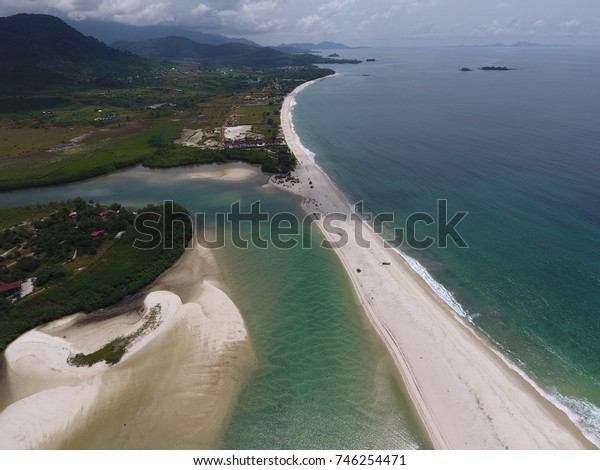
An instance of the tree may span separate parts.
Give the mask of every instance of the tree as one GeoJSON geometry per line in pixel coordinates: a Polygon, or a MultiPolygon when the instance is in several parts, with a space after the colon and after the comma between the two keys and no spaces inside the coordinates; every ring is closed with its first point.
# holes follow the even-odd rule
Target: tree
{"type": "Polygon", "coordinates": [[[13,307],[13,303],[4,296],[0,295],[0,315],[5,314],[6,314],[11,311],[13,307]]]}
{"type": "Polygon", "coordinates": [[[38,288],[54,280],[60,279],[66,276],[68,273],[64,267],[60,265],[54,264],[47,264],[49,265],[44,265],[39,269],[35,283],[38,288]]]}
{"type": "Polygon", "coordinates": [[[16,264],[15,268],[20,270],[26,273],[30,273],[34,271],[38,268],[40,264],[40,260],[31,256],[27,256],[19,259],[16,264]]]}

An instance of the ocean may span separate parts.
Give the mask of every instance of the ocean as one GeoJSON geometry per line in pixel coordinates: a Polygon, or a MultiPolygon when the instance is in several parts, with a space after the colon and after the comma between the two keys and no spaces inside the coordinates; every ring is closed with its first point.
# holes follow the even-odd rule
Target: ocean
{"type": "MultiPolygon", "coordinates": [[[[447,200],[448,213],[469,212],[456,228],[469,248],[458,248],[450,239],[447,248],[415,249],[403,244],[400,253],[449,305],[480,330],[506,359],[575,420],[597,444],[600,440],[600,180],[599,49],[555,47],[504,48],[361,49],[337,51],[342,57],[375,58],[376,62],[334,66],[339,75],[313,84],[297,96],[293,112],[294,127],[304,145],[352,203],[362,201],[366,212],[394,215],[393,227],[403,227],[408,216],[419,211],[437,218],[438,200],[447,200]],[[512,67],[511,71],[479,71],[485,65],[512,67]],[[473,72],[458,72],[460,67],[470,67],[473,72]]],[[[244,386],[223,437],[222,448],[426,448],[430,447],[388,356],[366,320],[336,255],[315,245],[311,250],[267,248],[238,249],[229,244],[217,253],[229,294],[244,315],[257,359],[257,366],[244,386]]],[[[265,176],[242,182],[199,181],[184,177],[192,169],[150,170],[134,168],[96,179],[63,186],[2,193],[0,207],[80,196],[102,202],[118,201],[137,206],[172,198],[195,212],[211,215],[240,200],[245,211],[258,199],[267,213],[288,212],[302,216],[296,198],[265,186],[265,176]]],[[[436,225],[417,224],[416,238],[437,237],[436,225]]]]}
{"type": "MultiPolygon", "coordinates": [[[[340,75],[311,86],[298,96],[293,112],[295,129],[319,166],[336,182],[353,204],[359,201],[373,214],[393,213],[394,227],[402,228],[410,214],[424,212],[438,219],[437,200],[447,200],[448,218],[460,210],[469,212],[456,228],[469,248],[459,248],[449,239],[446,248],[413,249],[405,243],[400,248],[411,264],[455,311],[477,326],[516,368],[530,377],[544,394],[568,412],[597,444],[600,440],[600,148],[600,88],[596,85],[600,73],[599,48],[543,47],[479,48],[394,49],[338,51],[342,57],[375,58],[376,62],[334,67],[340,75]],[[481,66],[507,66],[513,71],[480,71],[481,66]],[[472,68],[472,72],[459,72],[462,67],[472,68]]],[[[436,225],[417,225],[417,239],[436,236],[436,225]]]]}

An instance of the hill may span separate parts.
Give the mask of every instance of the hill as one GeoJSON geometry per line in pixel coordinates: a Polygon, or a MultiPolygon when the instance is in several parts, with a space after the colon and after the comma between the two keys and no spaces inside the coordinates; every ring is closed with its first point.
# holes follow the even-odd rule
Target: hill
{"type": "Polygon", "coordinates": [[[218,45],[201,44],[183,37],[172,36],[165,38],[158,38],[135,42],[120,41],[112,44],[115,48],[145,57],[155,59],[166,59],[177,60],[186,59],[198,61],[207,65],[220,66],[278,67],[283,66],[300,66],[313,64],[358,63],[358,61],[341,61],[309,54],[292,54],[271,48],[233,43],[218,45]]]}
{"type": "Polygon", "coordinates": [[[210,34],[198,31],[193,31],[176,27],[158,25],[144,26],[134,26],[112,21],[98,21],[89,19],[78,21],[70,19],[64,19],[68,24],[84,34],[92,36],[108,44],[120,41],[134,42],[157,38],[175,36],[186,38],[202,44],[216,45],[220,45],[233,42],[247,45],[260,46],[260,45],[250,40],[243,38],[231,38],[223,35],[215,34],[210,34]]]}
{"type": "Polygon", "coordinates": [[[37,14],[18,14],[13,16],[0,18],[0,86],[38,89],[70,81],[101,76],[112,76],[146,70],[150,66],[147,60],[127,54],[112,48],[91,37],[84,35],[54,16],[37,14]]]}
{"type": "Polygon", "coordinates": [[[303,49],[297,48],[289,45],[283,44],[278,45],[280,46],[274,46],[273,49],[292,54],[296,54],[309,53],[312,51],[308,49],[303,49]]]}

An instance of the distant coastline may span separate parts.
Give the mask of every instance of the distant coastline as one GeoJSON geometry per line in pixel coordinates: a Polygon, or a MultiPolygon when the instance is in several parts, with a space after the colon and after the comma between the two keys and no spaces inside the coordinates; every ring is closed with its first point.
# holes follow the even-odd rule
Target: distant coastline
{"type": "Polygon", "coordinates": [[[510,44],[498,43],[490,44],[468,45],[449,45],[445,47],[454,48],[505,48],[509,47],[513,48],[526,47],[571,47],[573,46],[556,44],[553,45],[549,44],[545,44],[533,43],[525,41],[521,41],[516,43],[510,44]]]}

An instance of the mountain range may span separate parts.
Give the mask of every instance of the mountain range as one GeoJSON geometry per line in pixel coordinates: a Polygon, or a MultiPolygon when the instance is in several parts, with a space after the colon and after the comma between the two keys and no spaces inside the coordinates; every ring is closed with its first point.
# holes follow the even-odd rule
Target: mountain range
{"type": "Polygon", "coordinates": [[[109,44],[119,41],[133,42],[172,36],[183,37],[199,43],[211,45],[220,45],[233,42],[243,44],[255,46],[261,46],[255,42],[244,38],[232,38],[217,34],[212,34],[175,27],[159,25],[143,26],[134,26],[112,21],[99,21],[87,19],[78,21],[73,19],[65,18],[65,22],[74,28],[86,35],[92,36],[107,44],[109,44]]]}
{"type": "Polygon", "coordinates": [[[142,72],[151,68],[151,63],[146,59],[128,54],[110,47],[92,37],[84,35],[54,16],[35,14],[19,14],[8,17],[0,17],[0,85],[13,84],[21,89],[36,88],[92,77],[122,75],[142,72]]]}
{"type": "MultiPolygon", "coordinates": [[[[303,66],[312,64],[359,63],[355,60],[337,60],[307,53],[292,53],[250,43],[229,42],[232,38],[196,33],[201,40],[226,41],[219,44],[203,44],[186,37],[172,36],[134,41],[118,41],[109,46],[94,37],[83,34],[58,17],[40,14],[18,14],[8,17],[0,17],[0,88],[24,91],[34,89],[40,89],[75,81],[104,78],[116,78],[147,71],[157,64],[151,59],[170,60],[193,60],[208,66],[237,66],[260,67],[303,66]]],[[[133,26],[133,31],[156,32],[166,30],[162,27],[137,29],[133,26]]]]}
{"type": "Polygon", "coordinates": [[[183,37],[172,36],[165,38],[158,38],[134,42],[119,41],[111,45],[115,48],[145,57],[155,59],[167,59],[178,60],[185,59],[198,61],[208,65],[218,66],[222,65],[233,66],[268,67],[291,66],[298,66],[316,64],[349,63],[359,63],[354,60],[337,60],[307,53],[293,54],[272,48],[235,43],[216,45],[201,44],[183,37]]]}
{"type": "MultiPolygon", "coordinates": [[[[63,18],[66,23],[86,35],[92,36],[107,44],[110,44],[123,41],[128,42],[135,42],[159,38],[172,37],[180,37],[189,39],[198,43],[210,45],[221,45],[229,43],[236,43],[260,47],[261,45],[251,40],[244,38],[235,38],[222,35],[190,30],[172,26],[157,25],[143,26],[136,26],[110,21],[101,21],[88,19],[82,20],[76,20],[69,18],[63,18]]],[[[325,41],[318,43],[299,43],[281,44],[272,48],[289,53],[304,53],[316,50],[339,49],[353,49],[352,47],[339,43],[325,41]]]]}

